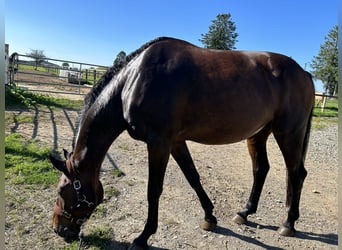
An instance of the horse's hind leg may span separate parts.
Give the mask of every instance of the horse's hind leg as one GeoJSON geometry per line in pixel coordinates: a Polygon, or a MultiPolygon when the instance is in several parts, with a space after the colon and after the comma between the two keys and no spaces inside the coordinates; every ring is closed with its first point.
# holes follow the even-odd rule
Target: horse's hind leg
{"type": "Polygon", "coordinates": [[[284,222],[283,226],[280,230],[280,234],[284,236],[294,236],[295,232],[294,226],[295,222],[299,217],[299,205],[302,188],[304,180],[307,174],[307,172],[304,167],[304,161],[306,150],[307,144],[308,130],[305,136],[303,130],[298,132],[292,132],[291,134],[273,133],[281,150],[284,157],[285,162],[287,170],[287,196],[286,205],[289,207],[287,220],[284,222]]]}
{"type": "Polygon", "coordinates": [[[193,189],[194,189],[198,196],[203,209],[205,213],[205,217],[203,222],[200,227],[205,230],[212,230],[216,227],[217,223],[216,217],[212,215],[214,206],[206,193],[203,188],[200,181],[200,177],[196,169],[192,159],[189,151],[185,142],[178,142],[173,145],[171,152],[172,155],[180,167],[187,180],[193,189]]]}
{"type": "Polygon", "coordinates": [[[265,127],[264,129],[254,136],[248,139],[247,140],[248,150],[252,161],[253,173],[253,184],[249,199],[244,209],[238,213],[232,220],[238,224],[243,224],[247,222],[247,216],[256,212],[259,200],[266,177],[269,170],[269,164],[267,156],[266,147],[266,142],[268,137],[271,132],[270,127],[265,127]]]}

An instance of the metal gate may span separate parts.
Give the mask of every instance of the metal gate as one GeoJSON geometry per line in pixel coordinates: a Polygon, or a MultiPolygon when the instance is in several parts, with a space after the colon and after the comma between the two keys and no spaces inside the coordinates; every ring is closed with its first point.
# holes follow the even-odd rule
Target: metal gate
{"type": "Polygon", "coordinates": [[[109,67],[101,65],[91,64],[79,62],[58,59],[46,58],[36,58],[32,56],[17,54],[19,53],[14,53],[9,57],[8,74],[8,84],[24,90],[40,92],[77,95],[83,95],[87,94],[89,90],[104,73],[109,67]]]}

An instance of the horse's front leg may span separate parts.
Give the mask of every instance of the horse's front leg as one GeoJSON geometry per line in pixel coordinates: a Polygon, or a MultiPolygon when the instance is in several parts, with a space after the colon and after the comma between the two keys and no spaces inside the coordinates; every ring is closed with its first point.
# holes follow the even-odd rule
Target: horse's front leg
{"type": "Polygon", "coordinates": [[[156,232],[158,224],[158,215],[159,199],[163,189],[163,183],[165,172],[169,157],[170,153],[170,147],[165,143],[157,143],[148,143],[148,153],[149,169],[148,188],[148,192],[147,196],[148,200],[148,217],[143,232],[133,241],[137,249],[148,249],[148,245],[147,242],[150,236],[156,232]]]}
{"type": "Polygon", "coordinates": [[[180,167],[187,180],[193,189],[194,189],[198,196],[203,209],[205,213],[205,217],[203,221],[200,225],[202,229],[207,230],[212,230],[216,227],[217,223],[217,219],[213,214],[214,207],[210,199],[203,188],[201,183],[199,174],[196,169],[186,143],[184,142],[179,142],[174,144],[172,148],[171,153],[173,157],[176,161],[180,167]]]}

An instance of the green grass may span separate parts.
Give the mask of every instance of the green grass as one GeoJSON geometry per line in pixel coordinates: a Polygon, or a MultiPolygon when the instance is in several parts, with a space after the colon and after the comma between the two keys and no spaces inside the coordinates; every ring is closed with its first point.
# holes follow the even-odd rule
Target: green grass
{"type": "Polygon", "coordinates": [[[49,68],[41,66],[37,66],[37,69],[35,65],[22,64],[18,64],[18,69],[21,70],[33,70],[41,72],[51,73],[52,74],[59,75],[59,69],[57,68],[49,68]]]}
{"type": "Polygon", "coordinates": [[[92,229],[89,235],[86,235],[84,241],[85,241],[85,245],[92,246],[93,249],[103,249],[107,248],[110,244],[113,236],[113,229],[109,226],[99,226],[92,229]]]}
{"type": "MultiPolygon", "coordinates": [[[[54,169],[48,159],[52,151],[52,149],[48,147],[38,140],[34,139],[28,140],[23,136],[17,133],[12,133],[5,136],[5,179],[8,183],[19,184],[34,184],[49,185],[54,184],[58,181],[60,174],[57,170],[54,169]]],[[[6,88],[5,98],[5,105],[6,109],[15,107],[21,109],[36,107],[43,108],[47,107],[54,108],[80,109],[82,105],[82,101],[77,101],[64,98],[55,98],[50,96],[28,92],[12,88],[6,88]]],[[[6,126],[14,122],[20,124],[34,122],[34,116],[23,114],[16,115],[6,112],[5,121],[6,126]]]]}
{"type": "MultiPolygon", "coordinates": [[[[104,226],[98,226],[91,229],[90,233],[87,233],[83,239],[82,244],[82,248],[80,249],[109,249],[109,247],[112,241],[113,235],[113,230],[110,226],[106,225],[104,226]]],[[[68,250],[74,250],[78,249],[79,243],[79,241],[74,241],[61,249],[68,250]]]]}
{"type": "Polygon", "coordinates": [[[83,104],[83,100],[75,100],[64,98],[57,98],[46,95],[28,92],[20,89],[10,88],[6,88],[5,97],[5,108],[13,107],[28,108],[32,107],[43,106],[59,108],[76,109],[80,109],[83,104]]]}
{"type": "Polygon", "coordinates": [[[55,184],[58,180],[60,175],[58,171],[53,169],[48,159],[49,155],[52,151],[50,148],[43,145],[37,140],[28,140],[18,133],[11,133],[5,137],[5,181],[14,184],[24,184],[33,185],[31,184],[50,185],[55,184]]]}
{"type": "Polygon", "coordinates": [[[315,106],[313,114],[316,117],[338,117],[338,100],[336,99],[329,99],[328,97],[324,111],[322,113],[320,106],[319,107],[315,106]]]}

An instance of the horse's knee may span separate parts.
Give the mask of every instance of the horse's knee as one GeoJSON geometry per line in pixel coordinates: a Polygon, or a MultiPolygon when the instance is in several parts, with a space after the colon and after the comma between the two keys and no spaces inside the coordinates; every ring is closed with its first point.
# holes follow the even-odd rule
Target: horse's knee
{"type": "Polygon", "coordinates": [[[299,171],[300,177],[301,175],[303,182],[304,180],[305,179],[307,175],[307,170],[303,167],[305,166],[302,166],[299,171]]]}

